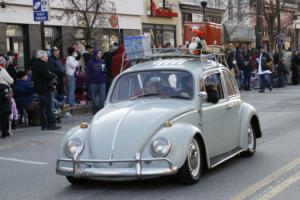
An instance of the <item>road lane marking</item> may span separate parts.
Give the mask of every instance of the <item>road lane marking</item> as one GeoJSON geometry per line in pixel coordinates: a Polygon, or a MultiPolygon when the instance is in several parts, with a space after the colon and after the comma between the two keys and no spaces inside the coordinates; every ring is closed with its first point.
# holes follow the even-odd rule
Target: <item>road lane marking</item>
{"type": "Polygon", "coordinates": [[[240,193],[236,196],[231,199],[232,200],[243,200],[255,193],[262,188],[266,186],[275,180],[279,177],[282,176],[290,171],[299,165],[300,165],[300,158],[297,158],[288,164],[279,169],[270,175],[260,181],[249,187],[247,189],[240,193]]]}
{"type": "Polygon", "coordinates": [[[292,176],[281,183],[257,199],[258,200],[269,200],[284,190],[292,184],[296,182],[300,179],[300,172],[296,173],[298,174],[292,176]]]}
{"type": "Polygon", "coordinates": [[[48,163],[43,162],[39,162],[26,160],[16,159],[12,158],[0,157],[0,160],[4,160],[8,161],[17,162],[29,164],[42,165],[47,165],[48,163]]]}

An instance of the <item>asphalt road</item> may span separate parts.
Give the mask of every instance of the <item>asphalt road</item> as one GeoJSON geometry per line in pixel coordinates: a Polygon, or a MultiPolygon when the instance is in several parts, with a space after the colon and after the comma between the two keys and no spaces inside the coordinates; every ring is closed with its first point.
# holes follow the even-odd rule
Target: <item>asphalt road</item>
{"type": "Polygon", "coordinates": [[[15,136],[11,139],[0,140],[0,200],[16,200],[20,199],[29,200],[67,199],[74,200],[82,199],[87,200],[91,199],[120,200],[139,200],[143,199],[160,200],[192,200],[196,199],[211,200],[269,200],[300,200],[300,194],[300,95],[300,86],[290,86],[282,89],[275,89],[271,92],[261,94],[256,91],[242,92],[242,98],[256,107],[260,115],[263,132],[263,138],[258,141],[256,155],[251,158],[241,158],[237,157],[210,171],[205,173],[198,184],[190,186],[181,185],[174,178],[162,178],[150,180],[127,182],[93,182],[80,186],[71,186],[64,177],[55,174],[55,166],[60,140],[68,129],[82,121],[89,121],[92,117],[87,115],[63,120],[63,130],[57,131],[40,131],[39,127],[21,129],[15,130],[15,136]]]}

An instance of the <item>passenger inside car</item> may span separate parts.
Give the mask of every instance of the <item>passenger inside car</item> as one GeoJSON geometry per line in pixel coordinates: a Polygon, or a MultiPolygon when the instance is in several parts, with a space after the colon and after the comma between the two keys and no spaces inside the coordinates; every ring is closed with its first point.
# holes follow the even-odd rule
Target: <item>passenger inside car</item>
{"type": "Polygon", "coordinates": [[[144,88],[144,93],[147,94],[155,94],[159,93],[159,91],[158,82],[156,82],[150,79],[148,79],[145,81],[144,88]]]}
{"type": "Polygon", "coordinates": [[[218,103],[219,99],[219,96],[217,88],[215,85],[206,85],[207,98],[207,102],[212,103],[218,103]]]}
{"type": "Polygon", "coordinates": [[[186,76],[182,78],[182,83],[181,81],[182,86],[182,90],[181,95],[188,98],[192,98],[193,96],[193,82],[190,76],[186,76]]]}

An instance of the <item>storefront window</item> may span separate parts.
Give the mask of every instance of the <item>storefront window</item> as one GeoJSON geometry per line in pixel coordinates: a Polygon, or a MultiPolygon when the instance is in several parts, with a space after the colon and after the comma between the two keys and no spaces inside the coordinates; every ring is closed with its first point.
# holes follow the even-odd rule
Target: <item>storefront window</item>
{"type": "Polygon", "coordinates": [[[54,46],[55,46],[61,49],[62,47],[62,40],[61,31],[61,27],[45,27],[45,31],[46,45],[46,49],[50,49],[54,46]]]}
{"type": "Polygon", "coordinates": [[[119,34],[117,30],[114,30],[104,29],[103,32],[101,39],[101,45],[100,49],[105,52],[106,51],[108,51],[113,43],[114,42],[118,42],[118,34],[119,34]]]}
{"type": "Polygon", "coordinates": [[[18,55],[18,66],[20,69],[24,69],[25,68],[24,51],[24,45],[23,26],[21,25],[6,25],[6,40],[7,50],[18,55]]]}
{"type": "Polygon", "coordinates": [[[145,35],[149,35],[151,39],[151,47],[162,48],[170,45],[176,47],[176,26],[164,25],[163,25],[143,24],[143,32],[145,35]]]}

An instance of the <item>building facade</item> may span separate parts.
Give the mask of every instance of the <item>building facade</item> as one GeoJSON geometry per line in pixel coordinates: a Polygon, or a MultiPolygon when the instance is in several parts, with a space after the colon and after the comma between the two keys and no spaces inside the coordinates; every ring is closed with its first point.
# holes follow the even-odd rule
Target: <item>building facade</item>
{"type": "Polygon", "coordinates": [[[182,44],[182,28],[180,19],[181,15],[180,10],[178,4],[178,0],[143,0],[144,6],[143,14],[142,19],[142,30],[143,34],[150,38],[151,38],[151,46],[153,47],[160,48],[170,46],[176,47],[182,44]]]}
{"type": "Polygon", "coordinates": [[[294,39],[295,37],[294,42],[295,40],[295,46],[293,47],[298,48],[300,48],[300,0],[297,4],[297,11],[295,15],[293,27],[295,28],[294,39]]]}
{"type": "MultiPolygon", "coordinates": [[[[12,1],[2,1],[6,4],[0,8],[0,53],[11,51],[19,54],[19,66],[23,68],[29,63],[33,50],[37,49],[41,49],[41,32],[40,23],[34,22],[33,19],[33,12],[32,1],[24,0],[16,0],[12,1]]],[[[101,49],[106,50],[113,41],[121,39],[127,35],[137,35],[141,34],[142,23],[141,22],[141,15],[143,15],[143,3],[139,0],[128,0],[131,2],[119,0],[111,0],[110,2],[114,12],[108,10],[107,14],[99,19],[95,24],[92,37],[94,46],[101,49]],[[118,27],[113,26],[110,20],[112,15],[117,16],[118,27]]],[[[71,46],[74,42],[84,45],[85,41],[84,37],[85,29],[80,20],[77,11],[68,6],[71,1],[49,0],[51,9],[50,14],[50,20],[45,23],[45,41],[47,49],[56,46],[63,50],[65,57],[67,47],[71,46]]],[[[84,4],[87,1],[82,0],[84,4]]]]}
{"type": "MultiPolygon", "coordinates": [[[[281,21],[281,34],[275,37],[274,41],[273,41],[275,44],[280,42],[281,40],[282,45],[285,49],[294,48],[296,42],[295,39],[295,33],[294,18],[297,10],[297,6],[294,0],[287,0],[284,5],[281,9],[280,11],[281,21]]],[[[268,26],[266,20],[264,20],[263,29],[263,44],[265,48],[269,47],[270,41],[270,31],[268,26]]],[[[256,2],[253,0],[251,2],[251,12],[254,13],[256,12],[256,2]]],[[[256,25],[256,15],[253,15],[251,21],[253,27],[257,26],[256,25]]],[[[268,10],[270,7],[267,2],[264,9],[268,10]]],[[[273,32],[275,33],[276,31],[276,22],[275,25],[273,32]]]]}

